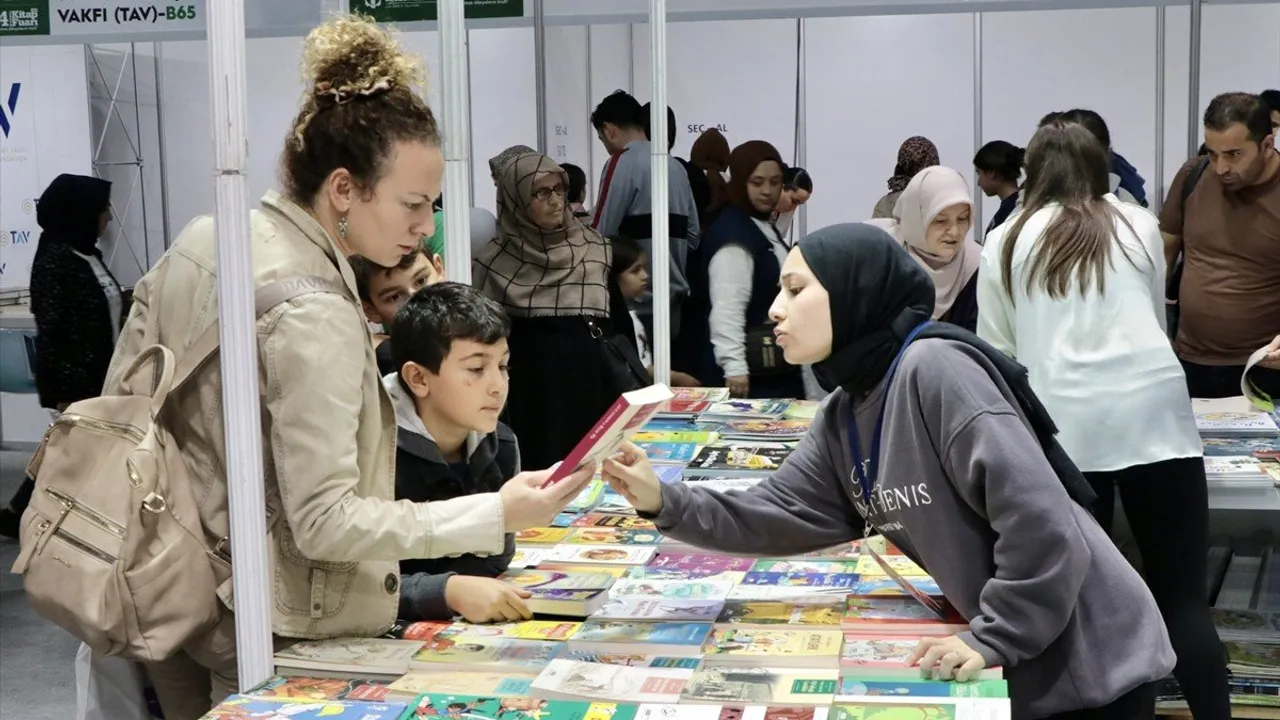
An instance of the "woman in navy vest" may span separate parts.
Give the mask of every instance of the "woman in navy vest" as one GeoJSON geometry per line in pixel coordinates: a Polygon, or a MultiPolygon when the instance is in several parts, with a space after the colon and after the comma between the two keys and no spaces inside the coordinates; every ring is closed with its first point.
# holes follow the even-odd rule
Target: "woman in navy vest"
{"type": "Polygon", "coordinates": [[[700,360],[698,376],[706,386],[728,385],[734,397],[789,398],[803,397],[804,390],[799,367],[786,365],[778,354],[779,368],[765,370],[757,361],[754,373],[748,358],[759,350],[748,346],[748,335],[769,325],[768,311],[778,291],[781,263],[789,252],[771,219],[781,194],[784,164],[778,151],[766,141],[750,141],[734,149],[730,157],[729,203],[703,235],[699,250],[699,262],[691,268],[692,301],[697,311],[686,314],[686,322],[694,322],[692,341],[696,343],[700,360]]]}

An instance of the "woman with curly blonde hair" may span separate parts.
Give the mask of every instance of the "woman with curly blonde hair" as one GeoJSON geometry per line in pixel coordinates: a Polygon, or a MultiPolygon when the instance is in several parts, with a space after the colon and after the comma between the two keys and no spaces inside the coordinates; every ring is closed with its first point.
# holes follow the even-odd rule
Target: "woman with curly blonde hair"
{"type": "MultiPolygon", "coordinates": [[[[576,492],[584,477],[542,491],[545,473],[518,474],[499,491],[424,504],[395,499],[394,464],[396,421],[380,378],[348,257],[355,255],[391,268],[433,231],[432,201],[440,195],[443,166],[439,126],[422,96],[423,66],[380,27],[358,18],[338,17],[311,31],[302,54],[306,89],[280,158],[282,192],[268,191],[250,217],[253,280],[262,313],[257,321],[264,460],[271,530],[268,542],[273,582],[272,630],[277,640],[378,636],[393,626],[401,597],[398,560],[463,554],[502,554],[507,532],[547,523],[576,492]]],[[[204,216],[189,223],[160,262],[138,284],[133,308],[113,359],[105,392],[123,391],[122,372],[151,343],[167,345],[180,359],[218,318],[214,220],[204,216]]],[[[225,436],[220,409],[221,377],[216,356],[173,397],[163,419],[175,438],[199,502],[204,530],[223,547],[230,547],[225,436]]],[[[208,623],[172,658],[149,667],[168,720],[194,720],[237,688],[235,622],[230,603],[229,565],[219,595],[227,604],[210,603],[208,623]]]]}

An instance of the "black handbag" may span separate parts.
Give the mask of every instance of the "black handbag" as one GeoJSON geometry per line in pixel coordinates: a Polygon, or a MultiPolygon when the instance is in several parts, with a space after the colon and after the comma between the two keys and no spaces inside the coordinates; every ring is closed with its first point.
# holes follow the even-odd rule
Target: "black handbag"
{"type": "Polygon", "coordinates": [[[646,367],[642,364],[637,350],[627,339],[616,334],[607,333],[599,323],[591,318],[586,321],[590,333],[600,349],[607,375],[615,393],[619,395],[646,387],[652,384],[652,380],[646,367]]]}
{"type": "Polygon", "coordinates": [[[747,328],[745,338],[746,359],[751,377],[774,377],[794,373],[797,367],[786,362],[782,348],[776,344],[775,323],[747,328]]]}

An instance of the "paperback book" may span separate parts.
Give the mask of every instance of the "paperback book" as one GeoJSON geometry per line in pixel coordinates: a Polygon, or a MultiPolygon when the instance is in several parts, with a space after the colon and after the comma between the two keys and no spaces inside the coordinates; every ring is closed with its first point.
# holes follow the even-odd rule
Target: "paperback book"
{"type": "Polygon", "coordinates": [[[567,645],[570,651],[616,652],[678,657],[700,657],[703,645],[712,631],[712,625],[708,623],[687,622],[683,623],[672,622],[660,623],[629,621],[591,620],[586,623],[567,645]]]}
{"type": "Polygon", "coordinates": [[[833,669],[787,669],[783,668],[714,666],[702,668],[693,674],[681,696],[680,703],[726,705],[753,704],[795,706],[822,706],[831,704],[838,688],[838,671],[833,669]]]}
{"type": "Polygon", "coordinates": [[[725,604],[724,600],[699,600],[632,597],[630,598],[611,598],[591,615],[592,619],[609,620],[677,621],[713,622],[718,617],[725,604]]]}
{"type": "Polygon", "coordinates": [[[839,667],[844,633],[837,629],[764,629],[732,627],[716,629],[703,647],[704,663],[710,665],[729,665],[814,668],[839,667]]]}
{"type": "Polygon", "coordinates": [[[533,682],[533,693],[535,697],[551,699],[587,699],[614,700],[625,697],[629,703],[672,703],[678,700],[681,692],[694,671],[680,668],[660,668],[578,662],[567,660],[551,660],[533,682]]]}
{"type": "Polygon", "coordinates": [[[595,465],[616,453],[619,447],[653,417],[663,404],[674,396],[665,385],[660,384],[621,395],[544,483],[543,488],[560,482],[584,466],[595,465]]]}

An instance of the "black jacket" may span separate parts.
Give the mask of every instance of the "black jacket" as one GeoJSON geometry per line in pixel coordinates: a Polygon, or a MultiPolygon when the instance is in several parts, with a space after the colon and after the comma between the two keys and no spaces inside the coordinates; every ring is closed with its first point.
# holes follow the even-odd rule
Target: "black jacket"
{"type": "MultiPolygon", "coordinates": [[[[417,417],[412,400],[393,376],[384,381],[397,409],[396,499],[417,502],[440,501],[473,494],[495,492],[520,471],[520,457],[516,436],[507,426],[499,424],[496,431],[487,435],[474,434],[468,442],[469,453],[465,477],[459,477],[445,460],[434,440],[428,436],[417,417]]],[[[445,586],[450,576],[457,574],[494,578],[506,570],[515,552],[514,534],[507,534],[503,554],[484,557],[472,554],[444,558],[401,560],[401,584],[399,618],[407,621],[446,620],[454,616],[445,599],[445,586]]]]}
{"type": "Polygon", "coordinates": [[[35,372],[38,396],[42,407],[51,408],[100,395],[114,350],[114,336],[122,325],[128,310],[123,293],[121,317],[112,317],[106,295],[91,265],[82,255],[102,256],[96,245],[101,215],[109,205],[110,183],[96,178],[61,175],[43,192],[37,207],[37,218],[42,230],[30,275],[31,308],[37,327],[35,372]]]}

